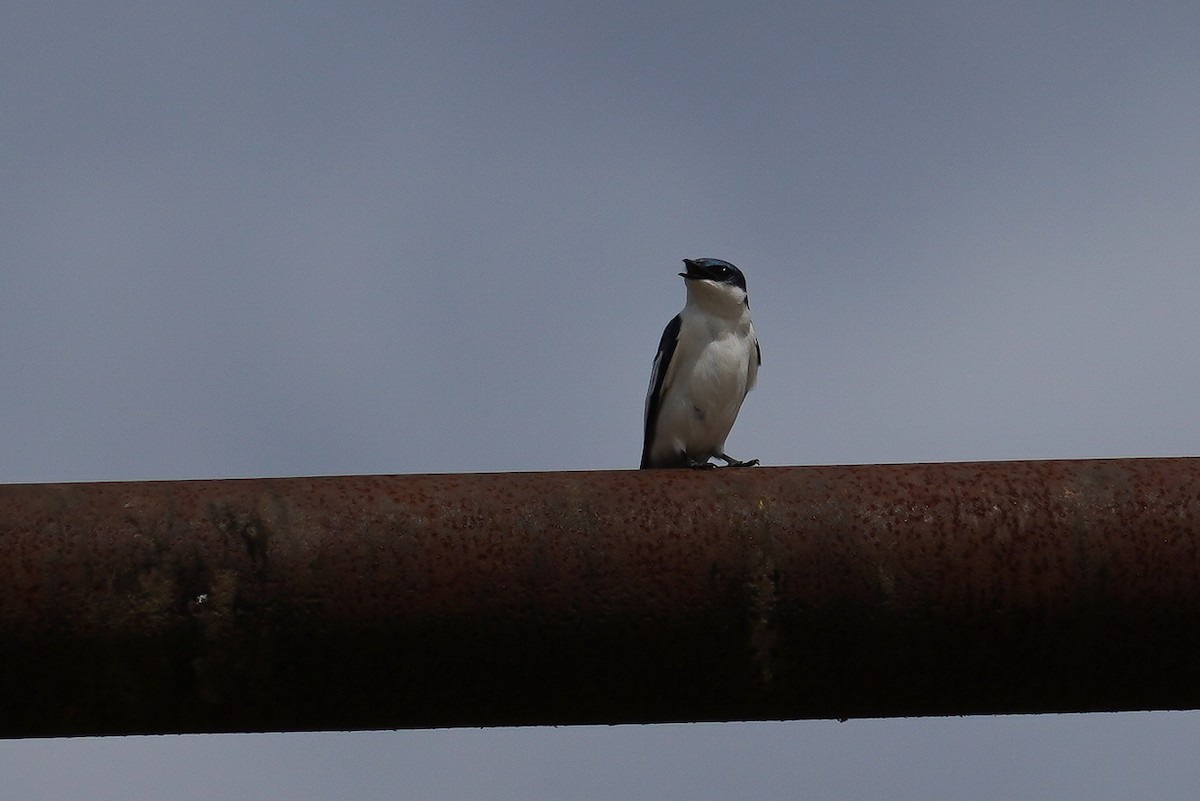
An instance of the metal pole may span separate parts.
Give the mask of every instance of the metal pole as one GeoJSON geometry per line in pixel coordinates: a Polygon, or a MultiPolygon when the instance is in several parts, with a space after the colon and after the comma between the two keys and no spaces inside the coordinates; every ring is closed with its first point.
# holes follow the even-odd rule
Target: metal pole
{"type": "Polygon", "coordinates": [[[0,486],[0,737],[937,715],[1200,707],[1200,458],[795,468],[307,478],[0,486]]]}

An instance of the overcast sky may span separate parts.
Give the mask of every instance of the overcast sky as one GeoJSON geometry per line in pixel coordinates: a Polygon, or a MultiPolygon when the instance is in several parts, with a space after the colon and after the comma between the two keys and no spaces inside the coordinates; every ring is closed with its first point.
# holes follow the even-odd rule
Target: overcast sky
{"type": "MultiPolygon", "coordinates": [[[[745,271],[765,362],[727,449],[767,465],[1200,454],[1195,408],[1200,391],[1200,4],[1185,2],[491,3],[0,3],[0,482],[22,482],[502,470],[586,470],[637,466],[646,380],[661,328],[682,304],[681,258],[724,257],[745,271]]],[[[13,798],[95,799],[557,798],[1145,798],[1190,795],[1200,781],[1200,715],[1168,714],[0,742],[0,777],[13,798]]]]}

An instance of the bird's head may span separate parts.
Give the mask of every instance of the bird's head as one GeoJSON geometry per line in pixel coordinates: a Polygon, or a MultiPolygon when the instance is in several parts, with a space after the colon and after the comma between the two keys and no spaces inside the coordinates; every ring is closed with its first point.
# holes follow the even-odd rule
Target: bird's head
{"type": "Polygon", "coordinates": [[[725,304],[749,307],[745,278],[741,271],[733,264],[719,259],[702,258],[700,259],[683,259],[687,271],[678,274],[684,278],[688,288],[689,297],[708,303],[725,304]]]}

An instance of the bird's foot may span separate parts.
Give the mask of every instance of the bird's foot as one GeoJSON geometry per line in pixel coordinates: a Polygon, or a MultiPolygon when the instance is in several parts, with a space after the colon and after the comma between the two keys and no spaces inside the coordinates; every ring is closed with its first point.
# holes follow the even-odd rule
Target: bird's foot
{"type": "Polygon", "coordinates": [[[691,469],[703,470],[714,469],[718,466],[706,460],[702,462],[691,459],[689,456],[686,461],[686,466],[691,469]]]}
{"type": "Polygon", "coordinates": [[[755,459],[744,461],[738,460],[728,456],[727,454],[722,453],[716,454],[716,456],[726,462],[726,467],[747,467],[756,466],[759,464],[759,460],[755,459]]]}

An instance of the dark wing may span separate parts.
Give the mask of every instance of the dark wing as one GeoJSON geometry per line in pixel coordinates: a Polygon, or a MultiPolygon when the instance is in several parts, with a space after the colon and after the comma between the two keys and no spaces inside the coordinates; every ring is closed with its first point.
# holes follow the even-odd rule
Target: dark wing
{"type": "Polygon", "coordinates": [[[743,395],[743,400],[757,382],[757,374],[762,362],[761,357],[761,349],[757,337],[754,338],[755,354],[748,359],[745,392],[743,395]]]}
{"type": "Polygon", "coordinates": [[[668,324],[663,333],[653,365],[645,407],[644,443],[640,466],[641,469],[647,469],[651,447],[654,439],[664,382],[671,360],[676,349],[681,326],[681,317],[677,314],[668,324]]]}

